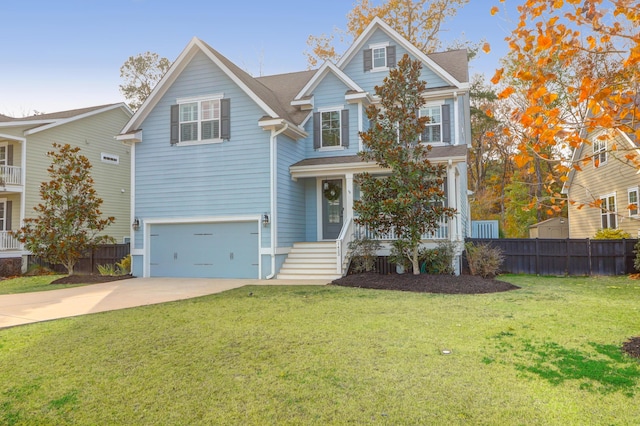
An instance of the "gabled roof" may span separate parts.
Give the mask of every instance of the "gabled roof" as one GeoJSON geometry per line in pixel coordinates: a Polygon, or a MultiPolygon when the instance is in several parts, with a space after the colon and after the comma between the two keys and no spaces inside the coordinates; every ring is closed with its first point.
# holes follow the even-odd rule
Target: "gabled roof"
{"type": "Polygon", "coordinates": [[[371,22],[357,38],[351,46],[340,59],[337,64],[340,69],[344,68],[362,48],[371,35],[378,29],[383,31],[397,43],[401,45],[415,57],[420,60],[446,82],[454,87],[462,89],[467,89],[469,85],[468,68],[468,61],[465,50],[456,50],[448,52],[435,53],[427,55],[421,51],[377,16],[371,22]]]}
{"type": "Polygon", "coordinates": [[[10,121],[14,120],[12,119],[14,118],[10,117],[0,114],[0,122],[10,121]]]}
{"type": "Polygon", "coordinates": [[[351,91],[357,93],[361,93],[365,91],[333,63],[326,61],[315,73],[315,74],[300,91],[296,96],[294,100],[302,99],[311,95],[320,82],[330,73],[332,73],[347,86],[347,91],[351,91]]]}
{"type": "Polygon", "coordinates": [[[115,103],[78,109],[68,110],[45,114],[36,115],[22,118],[15,118],[0,116],[9,120],[0,119],[0,127],[7,127],[26,126],[31,128],[25,131],[25,135],[32,134],[57,126],[114,109],[122,108],[130,117],[133,113],[125,103],[115,103]]]}
{"type": "Polygon", "coordinates": [[[247,73],[210,46],[195,36],[181,53],[165,75],[153,90],[151,94],[123,129],[123,134],[138,129],[140,125],[192,59],[197,52],[203,52],[223,72],[232,80],[262,109],[267,117],[284,119],[294,124],[299,124],[298,117],[288,103],[283,101],[284,94],[276,92],[269,87],[281,87],[285,85],[284,79],[289,78],[289,82],[292,86],[291,90],[302,87],[311,76],[310,72],[295,73],[278,76],[255,78],[247,73]]]}
{"type": "Polygon", "coordinates": [[[300,125],[308,114],[308,111],[302,111],[289,103],[295,96],[308,82],[312,78],[316,72],[314,69],[305,71],[258,77],[255,79],[272,91],[278,99],[280,104],[285,110],[293,123],[300,125]]]}

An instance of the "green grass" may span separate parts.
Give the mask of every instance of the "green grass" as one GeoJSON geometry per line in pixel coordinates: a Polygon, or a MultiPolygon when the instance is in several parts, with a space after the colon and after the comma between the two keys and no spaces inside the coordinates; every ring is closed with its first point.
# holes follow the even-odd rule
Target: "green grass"
{"type": "Polygon", "coordinates": [[[45,291],[81,286],[87,284],[79,284],[67,285],[59,284],[51,285],[50,283],[55,280],[64,276],[65,275],[43,275],[39,276],[29,276],[13,278],[0,281],[0,295],[5,294],[12,294],[45,291]]]}
{"type": "Polygon", "coordinates": [[[545,278],[525,276],[509,276],[502,278],[524,288],[516,291],[483,295],[432,295],[333,287],[249,287],[191,300],[98,314],[0,330],[0,424],[14,425],[41,424],[228,424],[249,425],[276,424],[401,424],[528,425],[637,424],[640,413],[640,362],[618,352],[623,341],[640,334],[640,282],[624,278],[545,278]]]}

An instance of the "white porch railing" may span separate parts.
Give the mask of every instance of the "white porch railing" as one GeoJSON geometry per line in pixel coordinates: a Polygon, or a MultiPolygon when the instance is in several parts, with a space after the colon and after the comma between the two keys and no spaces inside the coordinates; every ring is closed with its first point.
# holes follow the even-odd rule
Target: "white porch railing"
{"type": "Polygon", "coordinates": [[[14,166],[10,166],[2,165],[0,168],[0,183],[6,185],[21,185],[21,167],[14,166]]]}
{"type": "Polygon", "coordinates": [[[9,231],[0,231],[0,251],[15,250],[21,250],[21,243],[11,235],[9,231]]]}
{"type": "Polygon", "coordinates": [[[343,267],[348,251],[349,247],[349,243],[353,240],[354,234],[354,225],[355,225],[351,216],[348,216],[336,241],[337,265],[337,273],[342,275],[344,271],[343,272],[343,267]]]}
{"type": "MultiPolygon", "coordinates": [[[[364,226],[355,224],[355,232],[357,237],[371,239],[381,241],[392,241],[396,240],[395,229],[385,234],[378,234],[364,226]]],[[[449,231],[449,223],[446,219],[442,219],[439,224],[439,228],[435,232],[423,235],[422,240],[437,240],[448,239],[450,234],[449,231]]]]}

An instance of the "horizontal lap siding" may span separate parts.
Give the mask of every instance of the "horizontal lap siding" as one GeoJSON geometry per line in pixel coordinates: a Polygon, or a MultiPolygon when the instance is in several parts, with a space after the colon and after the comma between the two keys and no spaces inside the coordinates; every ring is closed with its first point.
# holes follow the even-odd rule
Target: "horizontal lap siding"
{"type": "Polygon", "coordinates": [[[45,154],[53,150],[52,143],[67,144],[81,148],[80,153],[89,159],[92,166],[91,173],[95,183],[94,187],[98,196],[104,200],[101,210],[104,217],[113,216],[117,219],[104,233],[115,238],[120,243],[131,234],[130,221],[130,174],[131,148],[114,139],[130,118],[120,107],[109,111],[45,130],[28,136],[26,161],[25,206],[25,216],[34,217],[33,207],[40,202],[39,188],[42,182],[52,180],[47,172],[52,160],[45,154]],[[103,163],[101,159],[102,152],[119,156],[119,165],[103,163]]]}
{"type": "MultiPolygon", "coordinates": [[[[383,80],[388,74],[388,72],[364,72],[363,55],[363,51],[371,44],[380,43],[388,41],[393,45],[396,45],[396,58],[398,63],[407,51],[401,46],[391,39],[381,30],[376,30],[365,43],[363,47],[344,68],[345,73],[351,78],[364,90],[370,93],[374,93],[374,86],[382,84],[383,80]]],[[[427,82],[427,88],[440,87],[448,86],[449,84],[444,82],[440,77],[431,70],[423,66],[422,75],[422,79],[427,82]]],[[[414,56],[410,55],[411,60],[415,60],[414,56]]]]}
{"type": "Polygon", "coordinates": [[[305,130],[309,135],[304,141],[307,158],[354,155],[358,152],[359,145],[358,142],[358,109],[356,104],[347,104],[345,97],[348,88],[334,74],[329,73],[322,81],[314,91],[314,97],[315,111],[322,108],[341,106],[349,110],[349,148],[341,150],[318,150],[314,149],[313,138],[313,119],[309,119],[305,126],[305,130]]]}
{"type": "Polygon", "coordinates": [[[293,181],[289,171],[290,166],[304,158],[304,141],[294,141],[283,135],[279,135],[277,144],[278,160],[277,183],[277,228],[278,236],[277,247],[291,247],[293,243],[305,240],[305,197],[303,180],[293,181]]]}
{"type": "MultiPolygon", "coordinates": [[[[202,53],[198,53],[174,83],[142,124],[143,141],[136,146],[136,215],[140,217],[167,218],[210,216],[257,215],[269,211],[270,202],[269,133],[258,127],[258,120],[266,113],[202,53]],[[220,143],[191,146],[170,146],[170,108],[178,98],[218,94],[231,99],[231,140],[220,143]]],[[[269,232],[263,234],[262,247],[269,246],[269,232]]],[[[135,246],[141,247],[139,232],[135,246]]]]}

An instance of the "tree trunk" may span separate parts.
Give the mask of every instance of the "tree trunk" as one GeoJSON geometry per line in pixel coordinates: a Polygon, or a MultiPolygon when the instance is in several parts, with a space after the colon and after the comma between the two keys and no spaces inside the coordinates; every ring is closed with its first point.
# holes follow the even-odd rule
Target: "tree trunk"
{"type": "Polygon", "coordinates": [[[418,253],[419,247],[417,244],[413,249],[411,260],[413,270],[413,274],[415,275],[419,275],[420,273],[420,268],[418,260],[418,253]]]}

